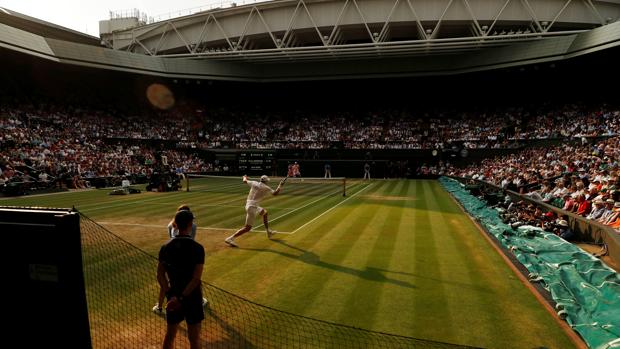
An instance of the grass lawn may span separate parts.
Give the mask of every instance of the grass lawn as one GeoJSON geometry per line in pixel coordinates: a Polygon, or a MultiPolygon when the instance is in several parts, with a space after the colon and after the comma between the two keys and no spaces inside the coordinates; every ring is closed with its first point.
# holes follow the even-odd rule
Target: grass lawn
{"type": "Polygon", "coordinates": [[[570,348],[575,346],[552,317],[537,301],[437,182],[429,180],[384,180],[349,183],[346,197],[342,197],[340,184],[288,183],[282,194],[265,200],[262,205],[269,210],[271,228],[281,232],[272,240],[268,240],[260,221],[256,222],[255,230],[237,239],[240,248],[229,248],[222,240],[244,224],[244,204],[248,188],[241,181],[215,180],[196,184],[193,192],[147,193],[123,196],[109,196],[107,189],[0,200],[1,205],[74,207],[132,244],[154,256],[167,238],[166,226],[181,203],[189,204],[196,216],[198,227],[197,240],[205,246],[207,256],[203,280],[261,304],[300,315],[372,330],[437,341],[492,348],[570,348]]]}

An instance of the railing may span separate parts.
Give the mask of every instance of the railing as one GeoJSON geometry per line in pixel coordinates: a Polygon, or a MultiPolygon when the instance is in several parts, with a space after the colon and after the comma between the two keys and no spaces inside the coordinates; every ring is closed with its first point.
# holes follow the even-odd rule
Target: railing
{"type": "Polygon", "coordinates": [[[148,24],[152,23],[183,16],[191,15],[196,13],[214,10],[218,9],[231,8],[247,5],[271,1],[272,0],[238,0],[236,1],[222,1],[214,2],[198,7],[194,7],[180,10],[157,15],[150,18],[148,24]]]}

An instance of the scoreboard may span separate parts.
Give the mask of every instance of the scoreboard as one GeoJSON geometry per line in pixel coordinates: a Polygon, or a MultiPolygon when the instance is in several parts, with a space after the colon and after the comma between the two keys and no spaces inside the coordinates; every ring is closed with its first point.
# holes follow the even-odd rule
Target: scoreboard
{"type": "Polygon", "coordinates": [[[252,150],[250,151],[242,151],[238,153],[238,168],[240,173],[253,174],[265,174],[272,175],[275,170],[275,163],[276,157],[274,151],[264,151],[252,150]]]}

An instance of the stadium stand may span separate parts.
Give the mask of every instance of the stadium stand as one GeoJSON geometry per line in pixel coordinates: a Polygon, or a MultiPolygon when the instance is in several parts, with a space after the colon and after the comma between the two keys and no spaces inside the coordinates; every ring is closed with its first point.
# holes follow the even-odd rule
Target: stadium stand
{"type": "MultiPolygon", "coordinates": [[[[531,253],[520,238],[538,237],[561,245],[570,253],[581,253],[570,239],[603,244],[602,253],[620,262],[620,107],[617,103],[617,89],[604,86],[618,81],[619,35],[618,4],[612,1],[584,1],[587,12],[571,1],[561,2],[553,21],[539,22],[534,12],[548,14],[547,6],[510,8],[519,21],[499,17],[510,2],[506,1],[494,20],[483,23],[456,7],[469,2],[452,2],[431,21],[407,20],[415,30],[405,30],[396,20],[366,24],[365,19],[386,11],[362,12],[388,3],[377,1],[358,10],[345,31],[335,22],[320,28],[297,28],[295,3],[312,19],[315,9],[334,1],[286,1],[214,11],[138,27],[93,38],[6,10],[0,13],[0,133],[0,195],[15,196],[47,191],[127,186],[127,181],[161,191],[168,181],[187,174],[238,176],[252,171],[282,176],[289,163],[302,160],[303,176],[321,176],[328,160],[336,177],[360,177],[367,162],[374,178],[436,178],[443,175],[459,179],[465,186],[443,179],[451,193],[470,205],[467,211],[502,212],[491,223],[498,240],[511,242],[504,248],[531,253]],[[218,38],[219,32],[203,42],[179,44],[200,26],[270,12],[289,11],[293,14],[288,27],[275,35],[268,29],[235,38],[218,38]],[[155,83],[170,87],[173,98],[165,109],[151,102],[145,92],[155,83]],[[260,154],[260,167],[247,166],[249,154],[260,154]],[[172,27],[180,40],[162,40],[172,27]],[[537,233],[514,231],[524,226],[534,226],[537,233]],[[531,24],[526,28],[515,28],[513,22],[531,24]],[[571,18],[561,17],[568,7],[571,18]],[[328,27],[332,35],[320,33],[328,27]],[[434,29],[420,27],[432,23],[434,29]]],[[[157,292],[153,277],[156,260],[81,214],[83,270],[88,304],[98,312],[88,312],[93,347],[157,347],[163,335],[163,320],[149,311],[157,292]],[[113,299],[109,287],[126,289],[125,298],[113,299]]],[[[459,345],[376,332],[308,318],[263,306],[203,282],[210,315],[201,335],[210,346],[223,348],[380,347],[453,348],[459,345]]],[[[523,252],[521,262],[540,272],[544,263],[523,252]]],[[[612,330],[605,333],[590,343],[602,344],[612,330]]],[[[392,12],[405,2],[397,2],[383,10],[392,12]]]]}

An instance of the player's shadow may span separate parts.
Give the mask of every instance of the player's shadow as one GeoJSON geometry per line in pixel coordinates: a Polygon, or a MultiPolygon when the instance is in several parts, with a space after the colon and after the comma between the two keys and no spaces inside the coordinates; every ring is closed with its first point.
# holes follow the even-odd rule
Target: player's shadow
{"type": "MultiPolygon", "coordinates": [[[[363,278],[370,281],[385,282],[399,286],[409,288],[417,288],[409,282],[394,279],[383,274],[390,271],[378,268],[368,267],[364,269],[357,269],[322,261],[318,255],[310,251],[299,248],[284,241],[274,239],[273,242],[302,253],[300,255],[269,249],[243,248],[240,249],[262,252],[268,252],[273,253],[312,265],[363,278]]],[[[401,274],[411,275],[411,274],[397,272],[401,274]]]]}
{"type": "MultiPolygon", "coordinates": [[[[209,312],[210,318],[213,319],[219,328],[211,328],[207,330],[218,332],[218,330],[223,332],[221,333],[215,333],[215,337],[220,337],[217,341],[209,342],[207,346],[214,347],[220,347],[229,348],[233,347],[238,348],[256,348],[256,346],[246,339],[246,337],[239,332],[234,326],[230,324],[224,319],[220,317],[214,312],[209,312]]],[[[237,327],[244,325],[242,324],[237,324],[237,327]]],[[[206,338],[201,338],[206,343],[206,338]]],[[[201,334],[205,332],[204,329],[201,334]]]]}

